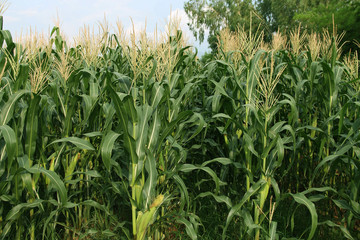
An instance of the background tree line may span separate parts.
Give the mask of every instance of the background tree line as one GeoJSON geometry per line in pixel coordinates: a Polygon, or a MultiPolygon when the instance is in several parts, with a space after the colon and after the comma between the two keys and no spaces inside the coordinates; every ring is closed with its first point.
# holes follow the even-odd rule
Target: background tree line
{"type": "Polygon", "coordinates": [[[240,27],[248,31],[253,31],[260,30],[265,32],[265,40],[271,40],[272,34],[279,30],[283,33],[288,34],[288,32],[301,24],[302,28],[310,32],[321,32],[326,28],[332,31],[333,25],[333,18],[338,33],[346,32],[342,40],[344,44],[343,51],[348,52],[355,47],[356,42],[360,40],[360,0],[190,0],[185,3],[184,8],[191,21],[189,25],[195,37],[202,42],[205,40],[205,31],[209,31],[207,39],[213,52],[216,51],[216,41],[219,30],[226,26],[233,32],[240,27]]]}

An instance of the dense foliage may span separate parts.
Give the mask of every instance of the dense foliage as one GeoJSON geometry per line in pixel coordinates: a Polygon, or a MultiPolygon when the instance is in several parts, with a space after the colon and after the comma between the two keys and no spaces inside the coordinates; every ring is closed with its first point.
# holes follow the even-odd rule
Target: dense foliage
{"type": "Polygon", "coordinates": [[[342,51],[347,52],[355,48],[354,40],[360,40],[360,35],[358,28],[360,21],[360,0],[263,0],[258,0],[254,1],[246,0],[189,0],[184,4],[184,8],[191,21],[189,25],[195,36],[202,42],[207,31],[208,33],[208,41],[212,50],[216,53],[216,37],[221,29],[226,26],[232,31],[236,31],[239,28],[244,28],[247,32],[251,29],[259,29],[265,32],[266,39],[271,40],[273,33],[279,30],[283,33],[288,34],[291,29],[300,26],[310,32],[320,33],[325,29],[332,29],[335,23],[337,29],[340,33],[345,32],[343,39],[344,46],[342,51]]]}
{"type": "Polygon", "coordinates": [[[54,26],[50,39],[42,41],[35,36],[22,44],[14,42],[9,31],[3,30],[1,17],[0,46],[0,239],[265,239],[290,239],[359,238],[360,220],[359,192],[360,188],[360,93],[359,64],[357,56],[350,55],[343,61],[339,61],[339,44],[335,36],[302,35],[300,31],[294,31],[288,41],[278,33],[270,45],[266,45],[260,37],[244,32],[222,31],[219,38],[219,55],[199,62],[194,51],[184,43],[181,32],[169,26],[167,33],[162,39],[153,39],[142,33],[137,38],[134,30],[127,42],[120,25],[118,33],[110,34],[104,23],[98,36],[85,27],[74,47],[67,43],[59,28],[54,26]]]}

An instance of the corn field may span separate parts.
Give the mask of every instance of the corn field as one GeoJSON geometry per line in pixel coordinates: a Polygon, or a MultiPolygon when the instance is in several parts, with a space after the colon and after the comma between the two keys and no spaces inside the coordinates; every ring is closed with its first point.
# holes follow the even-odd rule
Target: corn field
{"type": "Polygon", "coordinates": [[[146,32],[138,33],[134,30],[127,36],[121,24],[117,24],[116,33],[112,33],[106,22],[99,24],[99,32],[85,25],[73,43],[66,39],[59,26],[55,26],[48,36],[35,33],[14,41],[9,30],[3,30],[3,17],[0,25],[0,239],[133,239],[137,240],[152,239],[360,239],[360,93],[359,62],[356,48],[351,54],[341,55],[340,36],[326,31],[322,34],[306,33],[299,27],[286,36],[276,33],[271,43],[264,43],[262,33],[246,33],[240,29],[235,33],[225,29],[219,34],[218,55],[203,61],[198,59],[196,50],[188,45],[176,23],[170,22],[166,31],[149,36],[146,32]]]}

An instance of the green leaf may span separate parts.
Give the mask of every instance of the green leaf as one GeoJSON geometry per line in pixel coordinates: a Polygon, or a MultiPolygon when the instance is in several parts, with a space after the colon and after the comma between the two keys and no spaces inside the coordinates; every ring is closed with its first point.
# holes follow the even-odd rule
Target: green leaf
{"type": "Polygon", "coordinates": [[[157,111],[156,109],[152,117],[152,122],[149,128],[148,145],[148,149],[152,152],[156,150],[156,146],[159,136],[160,129],[161,125],[161,120],[157,111]]]}
{"type": "Polygon", "coordinates": [[[180,188],[181,196],[180,209],[181,211],[184,207],[186,203],[187,206],[188,211],[190,206],[189,194],[185,184],[182,179],[181,179],[179,175],[176,174],[172,176],[172,177],[178,185],[180,188]]]}
{"type": "Polygon", "coordinates": [[[40,207],[41,203],[42,205],[43,200],[37,199],[30,203],[22,203],[17,205],[10,210],[6,216],[6,221],[13,221],[19,218],[23,210],[28,209],[26,208],[31,208],[40,207]]]}
{"type": "Polygon", "coordinates": [[[58,212],[58,209],[57,209],[53,211],[52,211],[46,219],[46,221],[45,221],[43,229],[42,240],[44,240],[46,235],[45,236],[45,232],[47,228],[47,227],[52,219],[55,217],[58,212]]]}
{"type": "Polygon", "coordinates": [[[13,42],[11,34],[9,30],[0,30],[0,33],[5,41],[7,46],[7,51],[10,52],[11,52],[11,48],[12,50],[14,46],[14,42],[13,42]]]}
{"type": "MultiPolygon", "coordinates": [[[[7,164],[8,170],[9,172],[12,167],[12,164],[16,155],[17,155],[17,144],[16,137],[15,133],[13,129],[6,125],[2,125],[4,126],[0,126],[0,130],[5,140],[7,156],[8,156],[8,160],[7,164]]],[[[1,162],[2,162],[1,155],[0,157],[1,162]]]]}
{"type": "Polygon", "coordinates": [[[198,126],[194,133],[186,140],[189,141],[198,135],[206,126],[207,125],[202,115],[198,113],[194,113],[192,117],[187,121],[184,123],[190,123],[192,122],[193,124],[198,126]]]}
{"type": "Polygon", "coordinates": [[[322,129],[315,127],[307,125],[307,126],[300,127],[296,129],[296,132],[301,130],[304,129],[308,129],[313,131],[317,131],[321,133],[325,133],[324,132],[322,129]]]}
{"type": "Polygon", "coordinates": [[[91,137],[95,137],[102,136],[102,133],[100,132],[92,132],[83,134],[85,136],[91,138],[91,137]]]}
{"type": "Polygon", "coordinates": [[[179,113],[178,117],[169,124],[162,133],[159,140],[158,145],[158,151],[159,153],[162,146],[162,143],[166,137],[168,137],[174,129],[178,126],[179,122],[183,120],[187,117],[192,114],[192,111],[185,111],[180,113],[179,113]]]}
{"type": "Polygon", "coordinates": [[[29,73],[30,69],[29,65],[27,64],[20,64],[18,76],[17,77],[14,86],[14,90],[17,91],[21,88],[28,78],[29,73]]]}
{"type": "Polygon", "coordinates": [[[152,95],[151,93],[152,101],[151,106],[152,108],[156,108],[160,102],[163,96],[164,92],[164,88],[157,82],[155,82],[152,89],[152,95]]]}
{"type": "Polygon", "coordinates": [[[78,147],[79,149],[88,150],[95,150],[95,149],[91,144],[91,143],[85,140],[81,139],[77,137],[66,137],[61,139],[53,141],[50,145],[56,143],[70,142],[71,143],[78,147]]]}
{"type": "Polygon", "coordinates": [[[113,237],[117,235],[110,230],[111,229],[107,229],[101,232],[103,236],[104,235],[106,237],[113,237]]]}
{"type": "Polygon", "coordinates": [[[294,194],[290,194],[294,199],[297,202],[306,206],[308,209],[311,215],[311,229],[308,238],[308,240],[312,239],[315,233],[318,223],[318,217],[315,206],[303,193],[298,193],[294,194]]]}
{"type": "Polygon", "coordinates": [[[111,131],[110,132],[106,134],[107,135],[103,138],[103,142],[101,146],[101,154],[102,160],[107,170],[110,171],[111,163],[111,155],[116,139],[121,135],[111,131]]]}
{"type": "Polygon", "coordinates": [[[196,240],[197,238],[197,233],[196,233],[194,228],[190,221],[187,220],[183,217],[180,217],[176,218],[176,220],[178,223],[184,224],[186,228],[185,229],[187,234],[192,240],[196,240]]]}
{"type": "Polygon", "coordinates": [[[148,151],[147,153],[147,157],[145,161],[145,168],[148,174],[147,173],[147,178],[145,184],[144,183],[143,193],[145,201],[145,209],[147,209],[150,202],[154,199],[155,193],[156,182],[157,178],[156,161],[155,157],[148,151]]]}
{"type": "MultiPolygon", "coordinates": [[[[133,102],[132,98],[128,95],[122,100],[121,101],[119,96],[111,86],[110,85],[106,88],[109,93],[113,102],[114,106],[120,122],[120,125],[123,131],[124,135],[124,142],[126,149],[130,155],[133,164],[137,164],[138,160],[136,153],[136,144],[134,138],[129,135],[128,122],[129,124],[129,116],[130,114],[132,120],[131,124],[135,124],[137,121],[137,117],[136,113],[131,113],[135,111],[134,109],[133,102]]],[[[135,181],[135,177],[132,181],[133,182],[135,181]]]]}
{"type": "Polygon", "coordinates": [[[319,192],[328,192],[328,191],[336,193],[338,192],[334,189],[330,187],[321,187],[319,188],[310,188],[302,192],[304,195],[314,192],[314,191],[319,192]]]}
{"type": "Polygon", "coordinates": [[[289,120],[290,120],[292,125],[295,124],[296,121],[298,121],[299,116],[295,99],[290,95],[285,93],[282,94],[286,97],[288,98],[278,102],[283,105],[285,104],[289,104],[291,109],[291,112],[289,116],[289,120]]]}
{"type": "Polygon", "coordinates": [[[246,133],[244,132],[243,136],[246,144],[247,149],[249,149],[251,153],[252,153],[257,157],[259,157],[259,155],[256,150],[255,150],[253,141],[251,137],[246,133]]]}
{"type": "Polygon", "coordinates": [[[77,206],[78,206],[78,204],[69,202],[67,202],[67,203],[63,205],[63,207],[68,209],[73,208],[77,206]]]}
{"type": "Polygon", "coordinates": [[[216,201],[220,203],[224,203],[226,204],[228,208],[232,208],[232,206],[233,206],[230,198],[226,196],[220,196],[213,194],[215,193],[207,192],[203,192],[205,193],[201,193],[195,198],[201,197],[201,198],[209,196],[212,196],[216,201]]]}
{"type": "Polygon", "coordinates": [[[25,152],[31,161],[36,149],[36,142],[38,135],[38,109],[41,98],[40,96],[34,94],[33,97],[30,102],[30,105],[27,111],[26,120],[26,131],[25,148],[25,152]]]}
{"type": "Polygon", "coordinates": [[[341,225],[336,224],[333,222],[329,220],[327,220],[327,221],[319,223],[319,225],[328,225],[330,227],[335,227],[340,228],[340,229],[343,233],[344,237],[348,238],[346,239],[354,240],[354,239],[347,228],[341,225]]]}
{"type": "Polygon", "coordinates": [[[286,123],[285,121],[281,121],[276,123],[271,127],[270,131],[269,129],[269,134],[270,138],[274,139],[281,131],[282,130],[282,126],[286,123]]]}
{"type": "Polygon", "coordinates": [[[212,118],[221,118],[230,119],[232,118],[228,115],[223,113],[220,113],[213,115],[212,118]]]}
{"type": "Polygon", "coordinates": [[[13,112],[15,107],[16,102],[24,95],[28,93],[30,93],[30,91],[25,90],[21,90],[11,95],[11,96],[7,102],[4,105],[1,110],[0,115],[0,126],[7,124],[13,116],[13,112]]]}
{"type": "Polygon", "coordinates": [[[199,167],[191,164],[183,164],[179,169],[179,171],[186,172],[184,173],[190,172],[196,170],[201,170],[207,172],[213,179],[216,185],[216,193],[220,192],[219,191],[219,181],[220,181],[216,174],[213,170],[208,167],[204,167],[200,166],[199,167]]]}
{"type": "Polygon", "coordinates": [[[348,152],[353,146],[352,144],[347,144],[333,154],[326,157],[317,165],[315,169],[313,174],[312,181],[313,181],[316,175],[319,170],[323,165],[331,163],[333,161],[339,157],[344,157],[344,154],[348,152]]]}
{"type": "Polygon", "coordinates": [[[216,91],[217,91],[223,95],[229,98],[230,98],[226,92],[223,85],[221,85],[226,83],[223,81],[217,82],[213,80],[209,80],[217,87],[215,87],[216,91]]]}
{"type": "Polygon", "coordinates": [[[102,205],[97,202],[93,200],[86,200],[78,204],[88,206],[90,206],[98,209],[103,211],[108,215],[110,215],[110,213],[106,207],[104,206],[106,205],[102,205]]]}
{"type": "Polygon", "coordinates": [[[276,238],[277,222],[273,221],[272,221],[270,225],[270,235],[269,233],[270,237],[270,240],[274,240],[278,239],[276,238]]]}
{"type": "Polygon", "coordinates": [[[103,177],[102,176],[98,171],[94,170],[88,170],[90,171],[80,172],[82,171],[77,171],[72,174],[73,175],[78,174],[82,174],[86,175],[90,177],[99,178],[103,177]]]}
{"type": "MultiPolygon", "coordinates": [[[[75,113],[77,109],[78,104],[80,100],[80,96],[79,98],[77,95],[73,97],[66,101],[63,107],[65,107],[64,112],[65,117],[65,121],[63,123],[64,127],[63,128],[63,136],[68,137],[71,132],[72,128],[73,120],[73,116],[75,113]]],[[[59,97],[59,99],[61,102],[62,105],[61,97],[59,97]]]]}
{"type": "Polygon", "coordinates": [[[139,159],[143,160],[145,156],[145,152],[148,134],[148,130],[149,126],[148,123],[151,116],[151,114],[153,110],[151,107],[146,104],[142,106],[137,108],[136,109],[138,114],[139,124],[137,128],[136,149],[136,153],[139,159]]]}
{"type": "MultiPolygon", "coordinates": [[[[7,236],[11,229],[11,225],[14,223],[11,221],[9,222],[7,222],[5,226],[2,230],[2,232],[0,236],[1,240],[4,240],[6,236],[7,236]]],[[[2,17],[1,15],[0,17],[2,17]]],[[[6,239],[8,239],[7,237],[6,239]]]]}
{"type": "Polygon", "coordinates": [[[228,165],[233,163],[233,161],[228,158],[216,158],[208,161],[206,161],[200,165],[203,167],[204,167],[209,164],[215,162],[221,163],[223,165],[228,165]]]}
{"type": "Polygon", "coordinates": [[[84,108],[83,113],[84,111],[84,116],[83,118],[86,123],[91,113],[92,108],[95,101],[97,101],[92,98],[92,97],[88,95],[82,94],[83,95],[79,95],[83,98],[84,106],[84,108]]]}
{"type": "Polygon", "coordinates": [[[245,202],[249,200],[254,194],[258,193],[261,188],[267,184],[267,183],[264,179],[260,179],[260,180],[250,187],[248,191],[245,194],[239,203],[232,207],[228,215],[225,226],[223,230],[222,239],[224,240],[226,237],[226,232],[229,225],[232,219],[237,212],[241,209],[245,202]]]}
{"type": "Polygon", "coordinates": [[[46,175],[50,180],[58,192],[60,197],[61,202],[63,205],[67,203],[68,200],[67,193],[64,183],[56,173],[52,171],[44,169],[44,168],[36,166],[30,168],[26,168],[27,171],[34,174],[42,173],[46,175]]]}

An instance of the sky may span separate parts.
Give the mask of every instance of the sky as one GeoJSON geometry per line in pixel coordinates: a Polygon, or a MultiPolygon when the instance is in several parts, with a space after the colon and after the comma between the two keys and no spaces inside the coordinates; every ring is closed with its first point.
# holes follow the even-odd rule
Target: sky
{"type": "Polygon", "coordinates": [[[181,27],[185,34],[189,38],[189,42],[194,46],[198,48],[200,56],[209,49],[207,42],[200,44],[194,38],[187,25],[188,19],[183,8],[185,0],[7,0],[10,5],[4,15],[4,29],[9,30],[15,36],[25,33],[31,28],[39,32],[48,32],[54,25],[58,14],[60,21],[60,27],[67,36],[71,38],[77,35],[80,29],[84,24],[92,26],[103,20],[105,15],[107,20],[110,24],[115,26],[117,20],[121,21],[125,29],[129,31],[132,27],[130,17],[132,18],[136,30],[144,29],[146,21],[147,32],[153,32],[156,26],[160,30],[164,29],[165,23],[169,18],[171,14],[175,14],[181,17],[181,27]]]}

